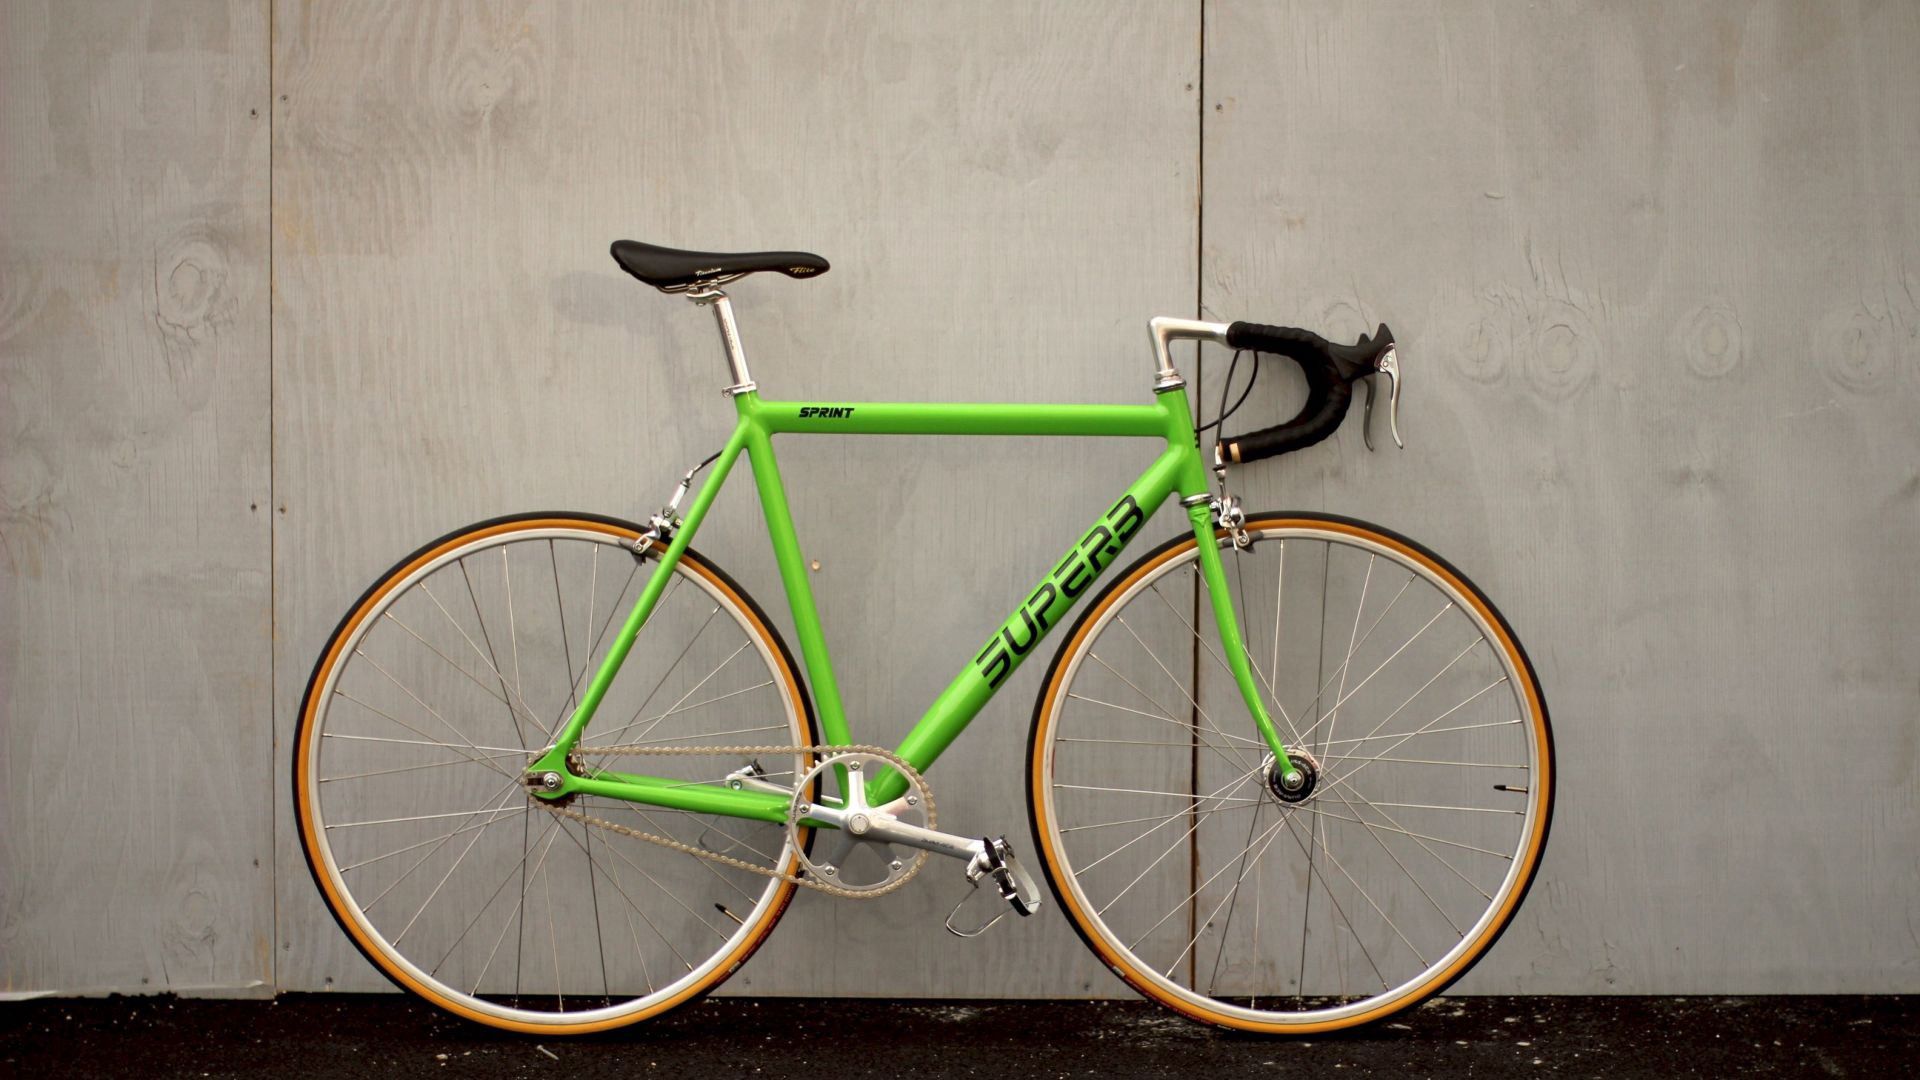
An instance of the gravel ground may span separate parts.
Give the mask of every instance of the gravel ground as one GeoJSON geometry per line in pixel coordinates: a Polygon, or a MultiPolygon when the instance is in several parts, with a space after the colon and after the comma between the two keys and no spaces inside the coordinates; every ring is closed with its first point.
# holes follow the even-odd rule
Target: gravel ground
{"type": "Polygon", "coordinates": [[[0,1075],[71,1078],[290,1076],[321,1078],[397,1075],[638,1077],[699,1071],[703,1077],[763,1076],[918,1077],[1557,1076],[1911,1076],[1920,1071],[1920,997],[1621,998],[1444,998],[1360,1032],[1298,1040],[1265,1039],[1206,1029],[1141,1002],[911,1002],[719,998],[616,1033],[579,1040],[548,1040],[510,1035],[454,1020],[402,996],[286,995],[271,1001],[216,1001],[159,997],[37,1000],[0,1005],[0,1075]]]}

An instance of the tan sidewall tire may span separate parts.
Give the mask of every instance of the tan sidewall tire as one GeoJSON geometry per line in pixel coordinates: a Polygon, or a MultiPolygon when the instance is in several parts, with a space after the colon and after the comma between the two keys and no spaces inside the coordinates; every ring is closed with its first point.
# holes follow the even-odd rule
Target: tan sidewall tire
{"type": "MultiPolygon", "coordinates": [[[[297,829],[311,875],[336,921],[366,958],[393,983],[458,1016],[497,1028],[540,1035],[580,1035],[620,1027],[654,1017],[697,999],[719,986],[753,954],[780,921],[798,886],[782,882],[760,927],[701,979],[668,999],[627,1014],[585,1023],[533,1024],[488,1014],[445,996],[405,971],[379,948],[349,910],[321,865],[313,815],[307,805],[313,794],[306,769],[318,707],[315,690],[327,685],[347,643],[365,618],[398,585],[417,570],[452,550],[502,534],[551,528],[578,529],[630,541],[640,535],[637,526],[616,519],[576,513],[538,513],[490,520],[472,525],[436,540],[403,560],[366,591],[334,630],[311,676],[302,701],[293,750],[293,791],[297,829]]],[[[758,605],[728,577],[689,548],[680,559],[682,564],[725,595],[774,659],[795,713],[808,729],[803,734],[808,743],[818,743],[812,708],[789,650],[758,605]]]]}
{"type": "Polygon", "coordinates": [[[1429,973],[1419,988],[1355,1016],[1310,1023],[1264,1023],[1209,1009],[1168,992],[1135,969],[1131,961],[1102,938],[1080,908],[1067,885],[1060,854],[1052,845],[1046,770],[1048,737],[1065,694],[1071,661],[1102,617],[1142,577],[1197,548],[1192,535],[1172,540],[1142,557],[1103,589],[1077,621],[1053,661],[1036,704],[1028,751],[1029,811],[1034,841],[1054,895],[1086,945],[1118,976],[1144,996],[1193,1019],[1218,1026],[1269,1034],[1308,1035],[1373,1023],[1436,995],[1471,968],[1503,932],[1532,884],[1550,827],[1555,775],[1550,723],[1536,675],[1526,654],[1502,616],[1464,575],[1414,541],[1368,523],[1325,514],[1265,514],[1248,517],[1249,530],[1295,527],[1341,534],[1384,546],[1421,565],[1465,598],[1494,632],[1493,639],[1524,679],[1523,695],[1532,734],[1542,751],[1531,794],[1537,810],[1515,886],[1508,891],[1499,910],[1474,944],[1444,968],[1429,973]]]}

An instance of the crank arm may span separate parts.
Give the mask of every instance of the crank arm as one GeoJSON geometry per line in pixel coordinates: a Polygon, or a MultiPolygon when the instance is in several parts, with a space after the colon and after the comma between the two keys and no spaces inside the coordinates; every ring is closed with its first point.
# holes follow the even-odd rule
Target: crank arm
{"type": "Polygon", "coordinates": [[[816,803],[808,808],[805,816],[808,820],[842,830],[863,840],[902,845],[956,858],[971,861],[985,852],[987,842],[981,839],[964,837],[898,821],[882,815],[879,811],[849,811],[816,803]]]}
{"type": "MultiPolygon", "coordinates": [[[[792,786],[777,784],[763,779],[764,771],[756,763],[727,774],[723,781],[734,790],[753,790],[790,797],[794,794],[792,786]]],[[[822,795],[815,801],[837,806],[841,802],[837,797],[829,795],[822,795]]]]}

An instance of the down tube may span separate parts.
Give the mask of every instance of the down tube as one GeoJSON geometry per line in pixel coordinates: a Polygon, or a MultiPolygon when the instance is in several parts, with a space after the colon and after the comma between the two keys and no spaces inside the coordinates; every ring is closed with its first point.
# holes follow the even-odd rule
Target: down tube
{"type": "MultiPolygon", "coordinates": [[[[1179,484],[1182,471],[1198,458],[1191,445],[1177,444],[1170,447],[1088,531],[1039,584],[938,697],[896,750],[917,769],[924,770],[950,745],[1054,627],[1060,624],[1075,605],[1179,484]]],[[[873,783],[869,795],[879,805],[904,793],[905,781],[891,771],[873,783]]]]}

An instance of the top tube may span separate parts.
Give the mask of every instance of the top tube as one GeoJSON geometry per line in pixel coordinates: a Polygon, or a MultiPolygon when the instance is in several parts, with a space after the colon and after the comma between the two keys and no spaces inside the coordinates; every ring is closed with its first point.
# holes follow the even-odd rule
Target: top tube
{"type": "MultiPolygon", "coordinates": [[[[1180,432],[1164,396],[1151,405],[964,403],[808,402],[766,401],[749,392],[734,397],[740,414],[754,418],[768,433],[864,435],[1100,436],[1180,438],[1180,432]]],[[[1182,405],[1179,419],[1187,419],[1182,405]]]]}

